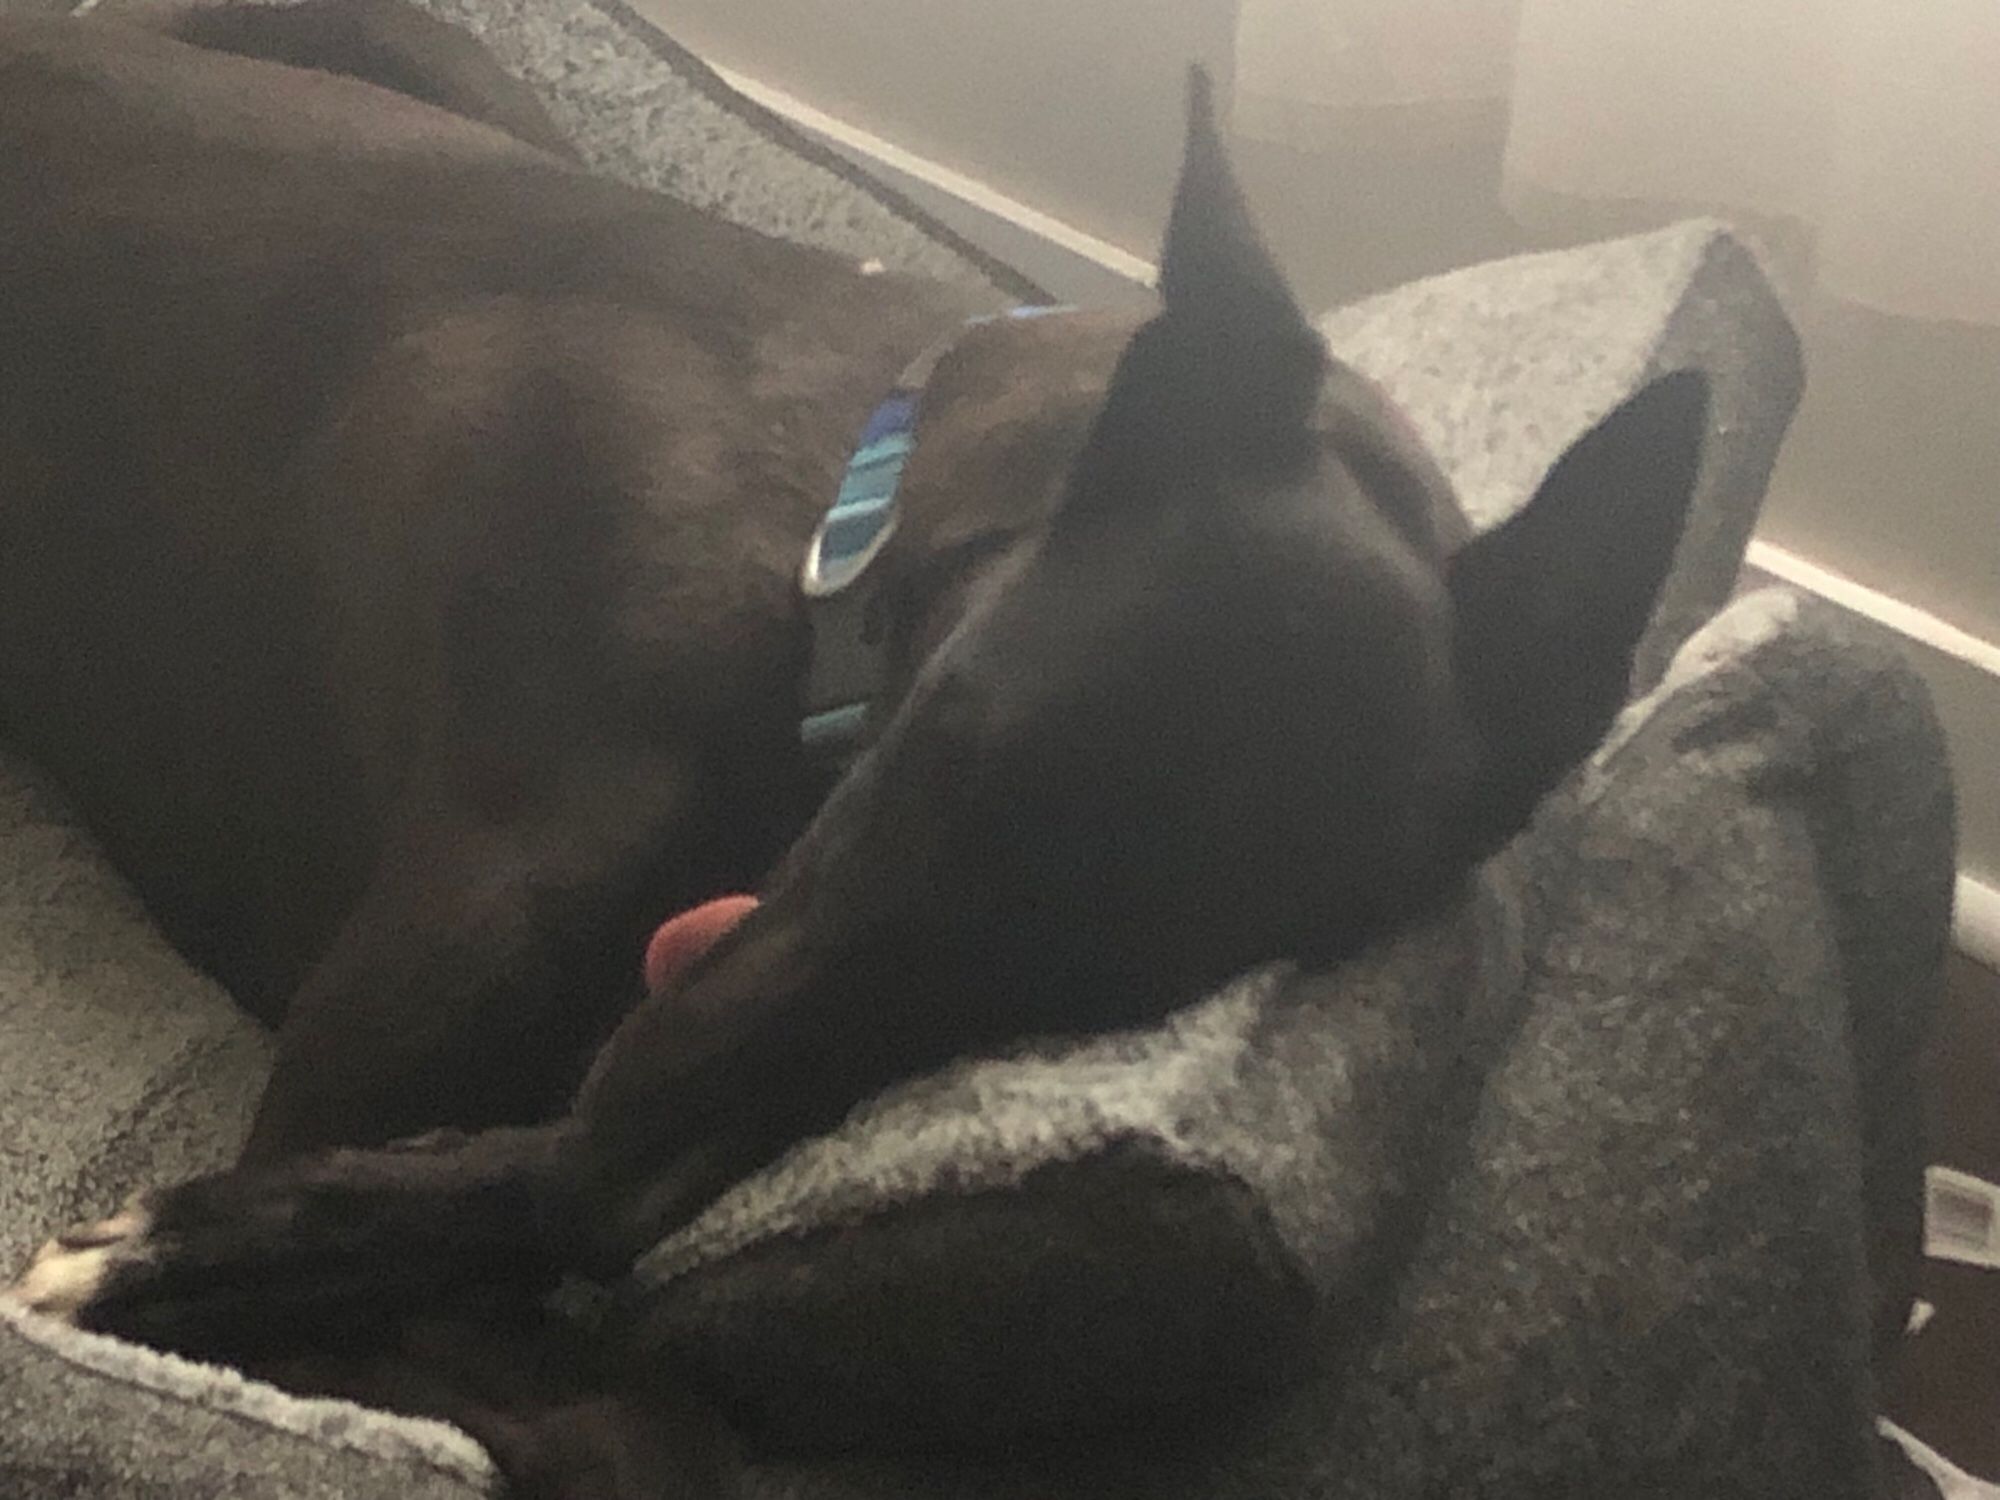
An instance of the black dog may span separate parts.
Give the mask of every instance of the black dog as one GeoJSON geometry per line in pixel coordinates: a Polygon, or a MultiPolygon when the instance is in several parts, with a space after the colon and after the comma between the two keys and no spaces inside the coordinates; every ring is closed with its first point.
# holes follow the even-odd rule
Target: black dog
{"type": "MultiPolygon", "coordinates": [[[[761,907],[627,1015],[642,934],[665,912],[758,877],[820,789],[797,735],[810,628],[795,586],[801,556],[875,397],[967,311],[940,289],[858,270],[586,177],[546,152],[367,85],[108,28],[55,22],[0,29],[0,152],[35,169],[0,193],[0,514],[9,531],[0,689],[9,731],[54,770],[175,938],[255,1009],[284,1016],[280,1062],[243,1170],[148,1194],[122,1216],[52,1243],[16,1289],[31,1305],[156,1345],[273,1368],[444,1307],[523,1308],[565,1272],[610,1278],[727,1187],[892,1081],[1026,1035],[1143,1024],[1264,960],[1334,963],[1435,909],[1606,730],[1676,542],[1698,465],[1706,392],[1694,375],[1661,380],[1585,436],[1513,521],[1467,542],[1446,484],[1367,383],[1331,361],[1257,240],[1198,88],[1153,317],[998,320],[962,332],[928,378],[894,534],[869,571],[886,651],[874,737],[762,885],[761,907]],[[392,1149],[338,1151],[441,1126],[475,1128],[392,1149]]],[[[210,20],[207,44],[375,76],[502,124],[530,105],[431,64],[432,41],[298,41],[327,7],[210,20]]],[[[562,1462],[468,1419],[513,1471],[565,1493],[562,1462]]]]}

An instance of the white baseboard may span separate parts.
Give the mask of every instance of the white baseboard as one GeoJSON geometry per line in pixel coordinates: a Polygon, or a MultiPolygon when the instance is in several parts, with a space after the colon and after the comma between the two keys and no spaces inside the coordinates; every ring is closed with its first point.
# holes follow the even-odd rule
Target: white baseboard
{"type": "Polygon", "coordinates": [[[1811,591],[1906,638],[2000,680],[2000,643],[1986,640],[1956,626],[1934,614],[1766,541],[1752,540],[1745,560],[1752,566],[1786,582],[1811,591]]]}
{"type": "MultiPolygon", "coordinates": [[[[1024,236],[1089,267],[1099,278],[1103,272],[1144,287],[1154,284],[1157,268],[1148,261],[968,175],[906,149],[738,72],[717,68],[718,75],[747,97],[841,150],[879,168],[901,185],[930,190],[1017,241],[1024,236]]],[[[2000,644],[1978,637],[1927,611],[1767,541],[1754,540],[1747,561],[1768,574],[1826,598],[1907,639],[1992,677],[2000,692],[2000,644]]],[[[1962,872],[1957,882],[1953,938],[1962,951],[1983,964],[2000,971],[2000,888],[1962,872]]],[[[1051,280],[1039,264],[1034,270],[1046,285],[1051,280]]]]}
{"type": "Polygon", "coordinates": [[[712,62],[708,65],[731,88],[787,121],[845,151],[889,169],[898,178],[916,181],[1008,226],[1049,243],[1096,266],[1144,286],[1154,285],[1157,267],[1142,258],[1006,194],[984,182],[905,149],[873,133],[821,111],[790,94],[712,62]]]}

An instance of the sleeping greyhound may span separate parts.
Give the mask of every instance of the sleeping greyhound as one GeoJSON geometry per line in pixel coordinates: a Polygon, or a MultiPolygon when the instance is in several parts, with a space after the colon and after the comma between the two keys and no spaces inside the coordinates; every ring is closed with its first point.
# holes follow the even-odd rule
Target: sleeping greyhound
{"type": "MultiPolygon", "coordinates": [[[[279,1029],[279,1060],[239,1169],[156,1192],[45,1247],[14,1295],[89,1327],[330,1387],[338,1357],[438,1308],[477,1305],[494,1328],[569,1273],[608,1279],[731,1185],[894,1081],[1031,1036],[1143,1025],[1266,960],[1331,965],[1434,911],[1605,733],[1676,544],[1699,464],[1707,392],[1693,373],[1657,381],[1585,435],[1511,521],[1469,539],[1445,481],[1380,394],[1329,357],[1261,244],[1228,166],[1199,74],[1153,314],[986,318],[950,290],[761,237],[579,171],[533,103],[457,33],[377,0],[314,0],[296,9],[205,12],[156,31],[68,20],[0,25],[0,159],[29,167],[0,176],[0,708],[9,737],[53,772],[174,941],[279,1029]],[[857,546],[824,524],[865,427],[915,358],[894,474],[857,546]],[[639,989],[636,955],[661,915],[754,883],[757,901],[639,989]],[[859,733],[833,767],[802,729],[829,649],[861,655],[859,733]]],[[[466,1420],[517,1478],[548,1494],[591,1494],[585,1468],[441,1395],[382,1398],[466,1420]]]]}

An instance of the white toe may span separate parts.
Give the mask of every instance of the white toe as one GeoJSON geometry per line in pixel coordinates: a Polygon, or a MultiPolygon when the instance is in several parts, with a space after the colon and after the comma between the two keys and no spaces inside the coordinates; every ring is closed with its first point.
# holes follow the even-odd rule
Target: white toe
{"type": "Polygon", "coordinates": [[[118,1254],[133,1242],[143,1238],[150,1225],[150,1216],[134,1202],[110,1218],[74,1229],[42,1245],[16,1283],[6,1291],[10,1299],[46,1316],[70,1317],[99,1293],[118,1254]]]}
{"type": "Polygon", "coordinates": [[[70,1317],[92,1299],[107,1275],[113,1247],[100,1246],[82,1250],[66,1250],[53,1241],[39,1252],[27,1271],[11,1289],[14,1297],[32,1310],[47,1316],[70,1317]]]}

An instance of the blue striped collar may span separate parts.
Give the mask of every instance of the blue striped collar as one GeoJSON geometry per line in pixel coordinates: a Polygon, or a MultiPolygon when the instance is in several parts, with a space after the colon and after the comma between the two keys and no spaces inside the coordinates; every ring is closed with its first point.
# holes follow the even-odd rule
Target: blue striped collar
{"type": "MultiPolygon", "coordinates": [[[[897,489],[914,446],[920,396],[936,366],[963,333],[962,328],[915,359],[867,420],[832,504],[813,534],[800,574],[800,587],[807,601],[813,637],[800,733],[807,750],[839,758],[853,752],[865,735],[872,705],[886,683],[886,640],[870,616],[871,589],[856,587],[894,533],[897,520],[897,489]]],[[[1032,305],[968,320],[966,328],[1006,318],[1032,318],[1070,309],[1032,305]]]]}

